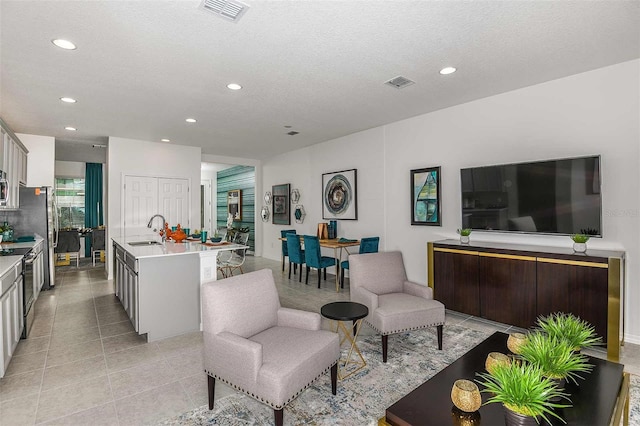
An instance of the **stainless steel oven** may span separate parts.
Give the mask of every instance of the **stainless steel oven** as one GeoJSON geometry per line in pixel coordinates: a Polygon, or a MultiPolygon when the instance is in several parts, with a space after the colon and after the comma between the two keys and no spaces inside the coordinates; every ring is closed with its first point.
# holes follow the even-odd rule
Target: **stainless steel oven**
{"type": "Polygon", "coordinates": [[[22,335],[22,338],[27,338],[33,323],[35,310],[33,305],[35,301],[34,288],[34,262],[37,256],[37,253],[30,251],[23,256],[23,272],[24,276],[23,285],[23,303],[24,323],[24,327],[22,335]]]}

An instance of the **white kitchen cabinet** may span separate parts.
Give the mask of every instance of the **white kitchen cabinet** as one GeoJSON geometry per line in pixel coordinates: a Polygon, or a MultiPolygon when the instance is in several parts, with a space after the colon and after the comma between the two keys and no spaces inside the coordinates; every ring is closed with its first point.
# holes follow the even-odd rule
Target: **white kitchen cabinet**
{"type": "Polygon", "coordinates": [[[0,278],[0,287],[1,291],[0,302],[0,377],[3,377],[22,334],[23,326],[23,313],[22,290],[23,281],[22,270],[22,263],[19,259],[16,264],[0,278]]]}
{"type": "Polygon", "coordinates": [[[140,330],[139,329],[138,282],[138,275],[136,269],[136,260],[118,246],[114,244],[115,262],[115,274],[114,272],[116,290],[116,294],[128,315],[130,320],[136,331],[140,330]]]}
{"type": "Polygon", "coordinates": [[[115,254],[114,271],[116,293],[138,334],[147,334],[147,342],[200,330],[200,303],[199,282],[200,256],[196,253],[176,256],[136,257],[119,244],[114,242],[113,249],[115,254]]]}
{"type": "Polygon", "coordinates": [[[27,157],[28,151],[6,124],[0,118],[0,169],[3,173],[3,177],[8,181],[8,198],[5,204],[0,207],[4,209],[15,209],[19,208],[19,186],[27,184],[27,157]]]}

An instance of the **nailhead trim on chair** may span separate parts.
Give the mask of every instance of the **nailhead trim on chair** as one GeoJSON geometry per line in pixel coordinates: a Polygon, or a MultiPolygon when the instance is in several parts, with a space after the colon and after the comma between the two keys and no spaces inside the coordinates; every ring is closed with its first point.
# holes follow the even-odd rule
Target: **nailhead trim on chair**
{"type": "Polygon", "coordinates": [[[282,405],[277,405],[239,387],[225,379],[205,369],[204,372],[216,379],[221,381],[237,390],[242,392],[267,405],[277,410],[281,409],[294,399],[303,391],[306,389],[334,366],[339,361],[337,360],[324,370],[317,376],[308,383],[301,389],[291,397],[282,405]]]}
{"type": "Polygon", "coordinates": [[[407,331],[411,331],[430,327],[435,326],[444,325],[445,323],[443,322],[435,323],[427,325],[408,328],[396,330],[384,333],[371,324],[368,320],[364,322],[371,327],[373,329],[379,334],[384,335],[389,335],[407,331]]]}

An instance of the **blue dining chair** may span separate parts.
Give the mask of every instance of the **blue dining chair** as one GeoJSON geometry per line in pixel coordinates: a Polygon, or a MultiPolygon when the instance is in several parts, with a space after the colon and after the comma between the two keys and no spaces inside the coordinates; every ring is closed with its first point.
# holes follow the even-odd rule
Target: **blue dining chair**
{"type": "Polygon", "coordinates": [[[291,233],[286,234],[286,243],[288,252],[289,262],[289,274],[288,278],[291,279],[292,262],[294,265],[294,274],[297,269],[297,265],[300,265],[300,269],[299,282],[301,282],[302,275],[303,273],[302,266],[305,262],[305,251],[301,249],[299,234],[291,233]]]}
{"type": "Polygon", "coordinates": [[[305,283],[308,283],[310,268],[316,268],[318,271],[318,288],[320,288],[321,278],[321,270],[324,270],[324,278],[326,281],[326,268],[328,267],[337,265],[337,261],[334,257],[322,256],[318,237],[314,236],[304,235],[305,256],[306,268],[306,279],[305,283]]]}
{"type": "MultiPolygon", "coordinates": [[[[361,239],[359,249],[359,254],[368,253],[377,253],[379,244],[379,237],[367,237],[361,239]]],[[[341,284],[341,288],[344,288],[344,271],[349,269],[349,262],[350,261],[346,260],[341,263],[341,275],[340,280],[341,284]]]]}
{"type": "MultiPolygon", "coordinates": [[[[284,272],[285,268],[285,257],[288,257],[288,252],[287,241],[282,241],[282,272],[284,272]]],[[[281,230],[281,236],[282,238],[286,238],[288,233],[296,233],[296,229],[291,229],[287,230],[281,230]]]]}

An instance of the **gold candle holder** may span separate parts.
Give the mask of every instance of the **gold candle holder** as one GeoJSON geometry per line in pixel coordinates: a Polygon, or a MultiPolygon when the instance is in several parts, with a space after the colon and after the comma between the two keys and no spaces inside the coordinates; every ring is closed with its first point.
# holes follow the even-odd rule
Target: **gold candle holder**
{"type": "Polygon", "coordinates": [[[524,344],[527,339],[526,334],[516,332],[509,335],[507,342],[507,346],[510,351],[515,354],[519,354],[521,346],[524,344]]]}
{"type": "Polygon", "coordinates": [[[479,390],[476,384],[471,381],[463,379],[455,380],[451,393],[451,399],[455,406],[462,411],[467,412],[472,412],[477,411],[480,407],[482,402],[479,390]]]}
{"type": "Polygon", "coordinates": [[[511,362],[510,358],[506,355],[498,352],[489,353],[485,362],[485,369],[491,374],[493,374],[493,370],[495,366],[502,365],[509,365],[511,362]]]}

